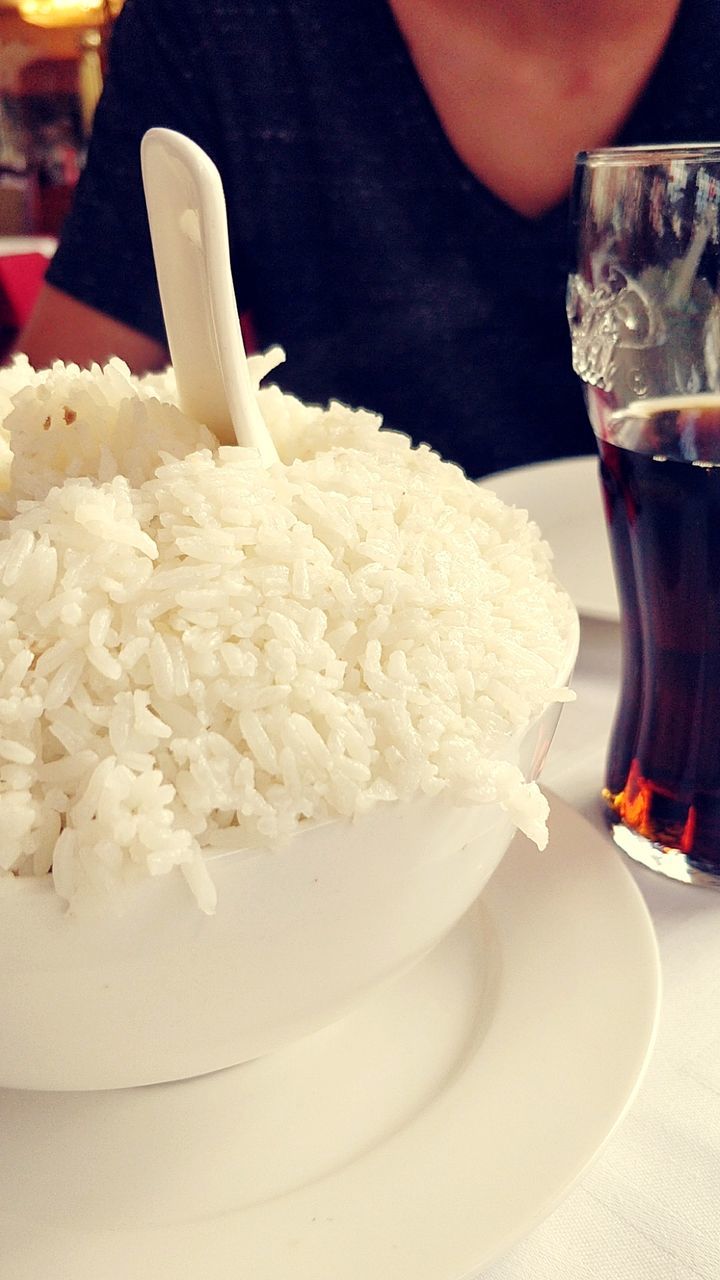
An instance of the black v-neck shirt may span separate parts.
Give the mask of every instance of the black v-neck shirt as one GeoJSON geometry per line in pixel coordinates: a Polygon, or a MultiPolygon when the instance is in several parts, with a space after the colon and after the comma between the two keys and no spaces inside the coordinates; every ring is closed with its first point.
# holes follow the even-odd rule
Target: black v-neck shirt
{"type": "MultiPolygon", "coordinates": [[[[139,141],[147,128],[159,124],[189,134],[211,154],[221,170],[228,204],[235,283],[240,307],[251,311],[260,345],[282,344],[289,358],[275,376],[282,387],[316,403],[332,398],[380,411],[386,423],[430,444],[474,476],[529,462],[591,451],[594,446],[577,381],[571,367],[564,298],[570,251],[567,201],[534,221],[515,213],[476,179],[452,150],[385,0],[127,0],[113,36],[110,75],[98,112],[87,166],[47,280],[59,288],[145,333],[164,339],[139,170],[139,141]]],[[[720,0],[684,0],[664,54],[617,142],[720,141],[720,0]]]]}

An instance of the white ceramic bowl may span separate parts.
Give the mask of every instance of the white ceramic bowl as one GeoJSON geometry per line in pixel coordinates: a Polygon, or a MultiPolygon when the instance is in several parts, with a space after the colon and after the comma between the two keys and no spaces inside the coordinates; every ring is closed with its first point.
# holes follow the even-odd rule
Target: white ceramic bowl
{"type": "MultiPolygon", "coordinates": [[[[91,1090],[139,1085],[199,1075],[264,1054],[341,1016],[364,993],[417,960],[452,928],[481,891],[511,842],[515,827],[497,804],[457,809],[441,797],[382,807],[358,822],[336,821],[306,829],[285,849],[219,855],[213,859],[212,872],[218,891],[217,913],[207,918],[194,905],[180,876],[140,882],[123,895],[122,911],[75,918],[66,914],[48,879],[0,878],[0,1086],[44,1090],[91,1090]]],[[[561,704],[555,704],[516,741],[517,757],[528,777],[538,775],[557,722],[561,704]]],[[[560,681],[570,679],[579,640],[575,628],[560,681]]]]}

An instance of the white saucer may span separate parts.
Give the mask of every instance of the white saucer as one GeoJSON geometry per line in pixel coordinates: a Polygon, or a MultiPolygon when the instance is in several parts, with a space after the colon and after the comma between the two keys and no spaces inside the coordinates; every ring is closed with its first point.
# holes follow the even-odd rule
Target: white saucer
{"type": "Polygon", "coordinates": [[[636,1090],[654,1037],[660,976],[653,929],[639,892],[616,852],[584,819],[553,797],[550,848],[543,854],[518,837],[476,906],[439,949],[345,1020],[279,1054],[207,1077],[172,1085],[102,1094],[47,1094],[0,1091],[0,1280],[369,1280],[458,1280],[485,1266],[544,1217],[587,1166],[627,1108],[636,1090]]]}
{"type": "Polygon", "coordinates": [[[540,463],[513,469],[485,478],[480,484],[493,490],[508,504],[527,509],[553,550],[555,570],[558,580],[566,587],[581,615],[616,621],[619,611],[602,505],[597,459],[594,455],[540,463]]]}

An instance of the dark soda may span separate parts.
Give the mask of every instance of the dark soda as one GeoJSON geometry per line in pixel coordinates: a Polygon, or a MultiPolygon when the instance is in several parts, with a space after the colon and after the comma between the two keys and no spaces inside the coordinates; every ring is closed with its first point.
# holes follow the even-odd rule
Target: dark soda
{"type": "Polygon", "coordinates": [[[688,867],[700,873],[720,874],[720,397],[701,396],[641,403],[609,419],[605,439],[598,440],[602,483],[622,616],[623,671],[619,703],[609,749],[604,797],[612,820],[654,844],[660,857],[664,851],[683,854],[688,867]]]}

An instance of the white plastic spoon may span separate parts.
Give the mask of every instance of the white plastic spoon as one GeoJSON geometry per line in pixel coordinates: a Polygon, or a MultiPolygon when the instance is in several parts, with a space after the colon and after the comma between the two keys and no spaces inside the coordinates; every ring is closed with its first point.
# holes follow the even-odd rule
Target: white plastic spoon
{"type": "Polygon", "coordinates": [[[238,444],[258,449],[266,467],[278,461],[277,453],[261,414],[249,375],[231,276],[226,208],[222,183],[216,166],[199,146],[179,133],[163,128],[153,128],[144,135],[141,146],[141,165],[154,257],[167,335],[182,409],[208,427],[223,444],[238,444]]]}

